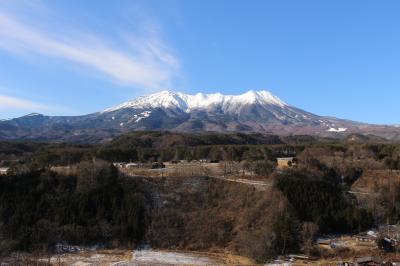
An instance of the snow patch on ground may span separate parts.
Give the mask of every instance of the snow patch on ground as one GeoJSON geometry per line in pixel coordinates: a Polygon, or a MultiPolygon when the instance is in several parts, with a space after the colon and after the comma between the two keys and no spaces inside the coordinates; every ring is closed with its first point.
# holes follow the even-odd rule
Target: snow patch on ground
{"type": "Polygon", "coordinates": [[[330,128],[326,131],[331,132],[344,132],[348,129],[347,128],[343,128],[339,127],[340,128],[330,128]]]}
{"type": "Polygon", "coordinates": [[[31,113],[25,116],[28,117],[35,116],[39,116],[42,114],[36,113],[31,113]]]}
{"type": "Polygon", "coordinates": [[[149,117],[151,113],[151,111],[145,111],[137,115],[134,115],[134,118],[136,123],[145,118],[149,117]]]}
{"type": "Polygon", "coordinates": [[[206,265],[217,265],[220,263],[213,259],[206,257],[200,256],[193,254],[173,252],[162,251],[144,250],[134,251],[133,258],[133,262],[142,265],[147,265],[148,262],[150,266],[151,265],[193,265],[197,266],[206,265]]]}
{"type": "Polygon", "coordinates": [[[54,254],[50,257],[46,256],[38,258],[39,261],[47,265],[48,261],[52,265],[72,265],[77,266],[98,265],[121,266],[170,266],[175,265],[179,266],[188,265],[197,266],[214,265],[232,265],[224,263],[224,258],[214,254],[203,253],[199,252],[162,251],[148,249],[142,250],[92,250],[78,247],[79,252],[75,253],[62,253],[54,254]]]}
{"type": "Polygon", "coordinates": [[[149,117],[152,111],[144,111],[144,112],[137,114],[133,115],[127,122],[128,123],[137,123],[141,120],[149,117]]]}

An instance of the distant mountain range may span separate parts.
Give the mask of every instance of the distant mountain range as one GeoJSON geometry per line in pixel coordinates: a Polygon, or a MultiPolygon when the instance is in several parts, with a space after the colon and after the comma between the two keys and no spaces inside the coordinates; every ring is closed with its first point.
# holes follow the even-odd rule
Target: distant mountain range
{"type": "Polygon", "coordinates": [[[202,132],[206,131],[223,132],[255,132],[282,135],[312,135],[328,137],[340,137],[355,133],[358,134],[371,135],[394,140],[400,140],[400,128],[396,126],[378,125],[373,125],[330,117],[319,116],[289,105],[268,91],[249,91],[241,95],[206,94],[200,93],[193,95],[170,91],[163,91],[147,96],[143,96],[100,112],[79,116],[47,116],[35,113],[13,119],[0,121],[0,139],[5,140],[75,141],[80,142],[87,142],[103,140],[129,131],[150,130],[164,130],[186,132],[202,132]]]}

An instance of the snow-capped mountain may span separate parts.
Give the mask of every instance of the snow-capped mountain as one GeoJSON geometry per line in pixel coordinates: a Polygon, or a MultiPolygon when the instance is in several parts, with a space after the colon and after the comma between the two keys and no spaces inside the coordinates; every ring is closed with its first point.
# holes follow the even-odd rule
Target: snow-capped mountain
{"type": "MultiPolygon", "coordinates": [[[[155,110],[159,112],[156,116],[161,116],[160,112],[165,113],[168,118],[172,117],[177,118],[179,123],[173,125],[173,128],[184,131],[197,130],[201,130],[232,131],[236,130],[268,132],[271,126],[287,125],[297,125],[308,126],[313,124],[325,126],[327,131],[335,131],[336,124],[325,118],[320,117],[291,106],[286,103],[268,91],[252,91],[252,90],[240,95],[224,95],[220,93],[210,94],[199,93],[192,95],[170,91],[164,91],[135,99],[121,104],[103,111],[101,115],[115,114],[111,117],[119,117],[123,114],[128,113],[129,115],[126,120],[121,122],[123,126],[129,127],[140,122],[145,124],[145,120],[151,121],[155,110]]],[[[343,127],[336,129],[341,132],[347,129],[343,127]]]]}
{"type": "Polygon", "coordinates": [[[268,91],[249,91],[240,95],[224,95],[220,93],[208,94],[199,93],[192,95],[170,91],[164,91],[140,97],[103,111],[81,116],[44,116],[37,113],[5,121],[0,121],[0,139],[31,139],[54,140],[85,141],[104,139],[115,135],[134,130],[165,130],[191,132],[213,131],[220,132],[255,132],[287,135],[292,134],[305,134],[325,136],[342,136],[353,133],[370,134],[393,139],[400,139],[400,127],[370,125],[336,118],[319,116],[292,106],[286,103],[268,91]]]}
{"type": "Polygon", "coordinates": [[[115,107],[107,109],[103,112],[110,112],[127,108],[176,108],[188,113],[191,111],[198,109],[203,109],[205,110],[217,106],[221,107],[224,110],[238,110],[241,106],[251,104],[259,104],[274,105],[284,107],[288,105],[268,91],[262,90],[264,91],[249,91],[241,95],[224,95],[220,93],[210,94],[196,93],[198,94],[192,95],[170,91],[164,91],[147,96],[143,96],[133,100],[121,104],[115,107]]]}

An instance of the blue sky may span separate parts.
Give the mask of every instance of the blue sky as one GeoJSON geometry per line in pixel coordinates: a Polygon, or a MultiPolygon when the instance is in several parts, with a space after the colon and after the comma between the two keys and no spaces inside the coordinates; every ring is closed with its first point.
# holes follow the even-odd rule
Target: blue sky
{"type": "Polygon", "coordinates": [[[55,115],[76,115],[99,111],[135,97],[166,89],[192,93],[200,92],[209,93],[241,94],[249,90],[268,89],[289,104],[320,115],[327,115],[373,123],[400,124],[400,28],[400,1],[338,0],[312,0],[213,1],[122,1],[0,0],[0,118],[10,118],[33,112],[55,115]]]}

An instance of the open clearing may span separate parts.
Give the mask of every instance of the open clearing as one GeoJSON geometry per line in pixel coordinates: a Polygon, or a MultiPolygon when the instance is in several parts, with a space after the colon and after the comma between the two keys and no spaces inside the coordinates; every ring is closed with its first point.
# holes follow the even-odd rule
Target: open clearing
{"type": "MultiPolygon", "coordinates": [[[[179,266],[188,265],[198,266],[215,265],[254,265],[251,260],[243,257],[220,253],[189,252],[156,250],[137,250],[133,251],[127,250],[86,250],[76,253],[67,253],[59,255],[45,256],[36,257],[30,256],[24,258],[20,257],[22,263],[25,262],[35,263],[39,262],[54,265],[63,265],[86,266],[94,265],[105,266],[144,266],[175,265],[179,266]]],[[[11,265],[18,262],[10,260],[11,265]]]]}

